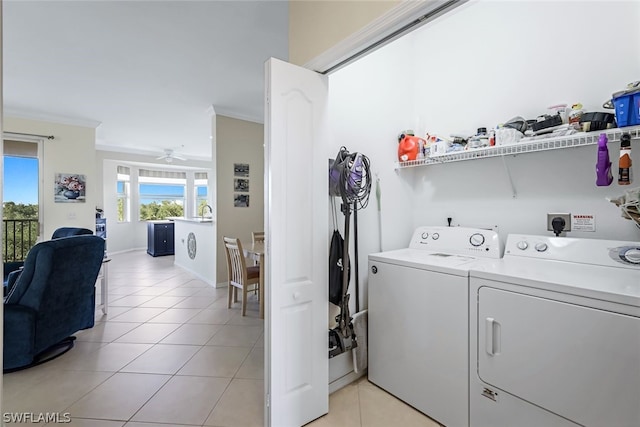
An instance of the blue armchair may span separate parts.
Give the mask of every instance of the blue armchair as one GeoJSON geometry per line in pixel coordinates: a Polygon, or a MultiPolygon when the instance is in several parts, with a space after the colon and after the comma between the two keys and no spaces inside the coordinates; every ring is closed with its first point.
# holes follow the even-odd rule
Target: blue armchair
{"type": "MultiPolygon", "coordinates": [[[[19,270],[23,267],[24,263],[23,261],[4,262],[3,277],[4,293],[5,295],[13,282],[17,276],[14,274],[11,280],[9,278],[11,273],[19,270]]],[[[84,228],[74,227],[62,227],[55,230],[52,236],[52,239],[67,237],[78,235],[84,235],[93,234],[93,231],[84,228]]]]}
{"type": "Polygon", "coordinates": [[[85,228],[71,227],[62,227],[57,229],[56,229],[52,235],[52,239],[56,239],[65,237],[69,237],[79,235],[89,235],[94,234],[93,231],[85,228]]]}
{"type": "Polygon", "coordinates": [[[28,253],[23,269],[4,301],[4,372],[9,372],[42,363],[64,353],[73,347],[73,334],[80,330],[93,327],[95,312],[95,285],[104,256],[104,239],[93,235],[81,235],[72,237],[51,240],[36,244],[28,253]]]}

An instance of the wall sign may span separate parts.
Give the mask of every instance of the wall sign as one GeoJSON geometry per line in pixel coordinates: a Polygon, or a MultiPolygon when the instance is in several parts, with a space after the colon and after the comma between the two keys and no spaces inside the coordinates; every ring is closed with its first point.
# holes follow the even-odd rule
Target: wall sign
{"type": "Polygon", "coordinates": [[[579,214],[577,215],[572,215],[572,222],[571,226],[573,231],[594,232],[595,230],[595,216],[591,214],[579,214]]]}

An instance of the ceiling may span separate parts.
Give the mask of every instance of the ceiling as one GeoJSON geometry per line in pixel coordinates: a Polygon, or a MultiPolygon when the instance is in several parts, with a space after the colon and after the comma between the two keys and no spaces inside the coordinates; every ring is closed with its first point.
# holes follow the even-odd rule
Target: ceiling
{"type": "Polygon", "coordinates": [[[287,60],[288,44],[288,2],[284,1],[34,1],[3,0],[3,89],[5,115],[92,126],[97,126],[97,148],[116,151],[163,154],[164,149],[173,148],[178,154],[190,159],[205,160],[211,158],[211,108],[218,114],[259,122],[263,121],[264,62],[271,56],[287,60]]]}

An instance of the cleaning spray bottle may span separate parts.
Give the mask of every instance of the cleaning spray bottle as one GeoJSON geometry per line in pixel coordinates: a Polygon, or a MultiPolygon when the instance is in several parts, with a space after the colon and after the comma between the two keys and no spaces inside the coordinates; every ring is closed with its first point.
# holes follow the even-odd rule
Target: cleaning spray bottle
{"type": "Polygon", "coordinates": [[[630,146],[631,137],[629,133],[624,133],[621,138],[620,152],[619,163],[619,176],[618,185],[628,185],[632,183],[632,175],[631,144],[630,146]]]}
{"type": "Polygon", "coordinates": [[[607,145],[608,140],[606,134],[602,133],[599,137],[598,144],[598,150],[596,168],[596,176],[597,174],[596,185],[599,186],[608,186],[612,183],[613,179],[611,171],[611,163],[608,150],[607,145]]]}

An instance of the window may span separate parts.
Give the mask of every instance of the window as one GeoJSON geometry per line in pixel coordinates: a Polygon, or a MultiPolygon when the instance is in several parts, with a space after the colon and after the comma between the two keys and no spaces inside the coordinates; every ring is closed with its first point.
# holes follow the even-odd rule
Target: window
{"type": "Polygon", "coordinates": [[[185,192],[186,182],[186,174],[182,172],[156,171],[140,169],[139,174],[140,220],[154,220],[165,219],[168,217],[184,217],[185,192]]]}
{"type": "Polygon", "coordinates": [[[36,242],[39,232],[39,170],[38,147],[37,143],[19,141],[5,140],[4,144],[3,193],[2,252],[3,262],[24,260],[29,250],[36,242]]]}
{"type": "Polygon", "coordinates": [[[196,172],[194,179],[194,207],[196,215],[208,214],[209,212],[204,210],[205,206],[208,205],[208,177],[206,172],[196,172]]]}
{"type": "Polygon", "coordinates": [[[118,166],[117,169],[117,222],[130,222],[130,167],[118,166]]]}

